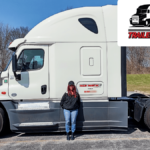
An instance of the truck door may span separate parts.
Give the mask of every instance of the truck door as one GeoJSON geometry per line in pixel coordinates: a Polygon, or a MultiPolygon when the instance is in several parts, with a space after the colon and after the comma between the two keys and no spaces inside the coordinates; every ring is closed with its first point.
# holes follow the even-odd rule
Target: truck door
{"type": "Polygon", "coordinates": [[[14,76],[14,74],[12,70],[12,63],[10,64],[9,73],[9,96],[13,99],[38,99],[47,98],[49,97],[48,80],[48,47],[47,45],[37,46],[33,46],[29,45],[27,46],[22,46],[19,48],[18,48],[16,53],[17,57],[17,71],[16,73],[21,75],[21,80],[17,81],[14,76]],[[24,58],[26,63],[26,65],[22,68],[20,65],[21,59],[24,58]]]}

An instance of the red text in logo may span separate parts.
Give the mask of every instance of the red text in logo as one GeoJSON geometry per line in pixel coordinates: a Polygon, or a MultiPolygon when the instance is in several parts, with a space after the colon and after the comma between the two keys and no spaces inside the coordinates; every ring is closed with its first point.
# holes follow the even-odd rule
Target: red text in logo
{"type": "Polygon", "coordinates": [[[150,32],[129,32],[129,39],[133,39],[142,38],[150,38],[150,32]]]}
{"type": "Polygon", "coordinates": [[[102,85],[99,84],[90,84],[92,85],[88,84],[89,85],[84,84],[79,86],[82,87],[98,87],[102,85]]]}

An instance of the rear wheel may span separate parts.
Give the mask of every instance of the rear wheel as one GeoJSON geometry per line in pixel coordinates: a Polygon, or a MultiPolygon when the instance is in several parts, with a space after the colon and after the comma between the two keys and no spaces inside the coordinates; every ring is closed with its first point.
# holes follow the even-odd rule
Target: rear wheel
{"type": "Polygon", "coordinates": [[[135,93],[133,94],[132,94],[128,97],[133,98],[139,98],[137,97],[145,98],[149,98],[149,97],[143,94],[139,93],[135,93]]]}
{"type": "Polygon", "coordinates": [[[7,130],[8,125],[7,121],[7,117],[3,109],[1,107],[0,109],[0,135],[5,133],[9,130],[7,130]]]}
{"type": "Polygon", "coordinates": [[[150,129],[150,106],[148,107],[147,107],[145,112],[144,115],[144,122],[146,126],[150,129]]]}

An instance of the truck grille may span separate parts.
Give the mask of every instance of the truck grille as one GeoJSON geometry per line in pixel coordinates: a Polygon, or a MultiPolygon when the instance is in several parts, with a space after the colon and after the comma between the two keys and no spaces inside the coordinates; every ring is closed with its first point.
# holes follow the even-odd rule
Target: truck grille
{"type": "Polygon", "coordinates": [[[139,16],[133,16],[132,19],[132,23],[139,23],[139,16]]]}

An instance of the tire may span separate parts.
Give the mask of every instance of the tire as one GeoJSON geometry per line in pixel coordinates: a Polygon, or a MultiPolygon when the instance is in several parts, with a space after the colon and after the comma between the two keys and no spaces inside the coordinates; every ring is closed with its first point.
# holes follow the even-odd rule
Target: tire
{"type": "Polygon", "coordinates": [[[150,129],[150,107],[149,105],[146,109],[145,113],[144,114],[144,122],[146,126],[150,129]]]}
{"type": "Polygon", "coordinates": [[[3,134],[8,132],[6,131],[10,131],[8,130],[7,129],[8,125],[7,121],[7,117],[3,109],[1,107],[0,109],[0,135],[1,135],[3,134]]]}
{"type": "Polygon", "coordinates": [[[137,97],[145,98],[149,98],[149,97],[143,94],[139,93],[135,93],[133,94],[132,94],[128,97],[133,98],[139,98],[137,97]]]}

